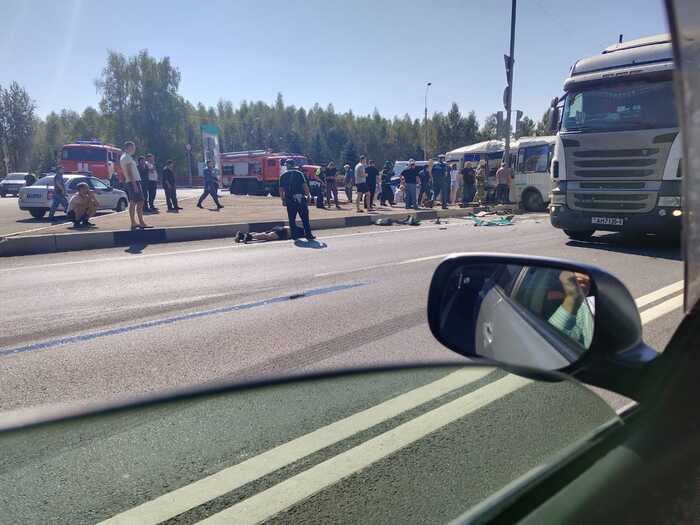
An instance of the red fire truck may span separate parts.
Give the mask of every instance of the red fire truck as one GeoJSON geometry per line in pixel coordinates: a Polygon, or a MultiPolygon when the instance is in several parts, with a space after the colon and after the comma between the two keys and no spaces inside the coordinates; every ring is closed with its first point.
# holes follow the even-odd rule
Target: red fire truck
{"type": "Polygon", "coordinates": [[[222,186],[229,187],[232,194],[246,194],[253,195],[270,193],[274,195],[278,194],[278,184],[279,178],[284,169],[284,161],[289,158],[295,159],[296,165],[302,167],[307,176],[313,177],[318,166],[307,164],[307,158],[301,155],[282,153],[276,153],[266,150],[247,151],[223,153],[220,155],[222,186]]]}
{"type": "Polygon", "coordinates": [[[119,162],[122,151],[115,146],[108,144],[104,144],[98,140],[77,140],[72,143],[64,145],[62,149],[59,162],[66,172],[89,172],[94,176],[103,179],[109,179],[112,173],[116,171],[121,179],[121,168],[119,162]]]}

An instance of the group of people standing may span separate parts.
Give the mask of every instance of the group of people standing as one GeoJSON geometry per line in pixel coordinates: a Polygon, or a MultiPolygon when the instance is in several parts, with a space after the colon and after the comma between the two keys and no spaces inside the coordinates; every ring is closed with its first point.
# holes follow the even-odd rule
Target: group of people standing
{"type": "Polygon", "coordinates": [[[480,203],[492,202],[509,203],[510,185],[513,178],[512,168],[504,164],[493,174],[496,184],[492,185],[486,163],[482,161],[475,170],[471,162],[465,162],[462,169],[458,169],[456,162],[449,165],[445,162],[445,155],[438,155],[438,161],[419,168],[414,159],[410,159],[407,167],[401,172],[400,183],[395,196],[397,202],[405,202],[406,208],[418,209],[421,205],[432,207],[439,204],[445,210],[451,204],[458,204],[463,207],[475,202],[480,203]]]}

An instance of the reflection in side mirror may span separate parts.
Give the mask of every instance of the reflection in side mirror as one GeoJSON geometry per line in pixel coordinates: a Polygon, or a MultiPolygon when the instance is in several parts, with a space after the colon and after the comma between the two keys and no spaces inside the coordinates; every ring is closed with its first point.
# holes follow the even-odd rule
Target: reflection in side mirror
{"type": "Polygon", "coordinates": [[[447,285],[444,289],[440,310],[440,336],[462,350],[464,354],[486,358],[510,365],[549,370],[562,369],[577,361],[590,347],[593,339],[595,320],[595,303],[594,284],[589,274],[552,267],[511,264],[484,264],[476,262],[456,265],[448,277],[447,285]]]}

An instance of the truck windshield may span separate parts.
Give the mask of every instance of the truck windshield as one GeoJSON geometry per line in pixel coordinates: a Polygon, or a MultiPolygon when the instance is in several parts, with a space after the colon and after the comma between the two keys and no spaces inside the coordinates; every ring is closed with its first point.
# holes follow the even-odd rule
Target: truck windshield
{"type": "Polygon", "coordinates": [[[84,147],[65,147],[62,151],[62,157],[64,160],[81,161],[107,161],[107,152],[105,149],[84,147]]]}
{"type": "Polygon", "coordinates": [[[647,81],[621,82],[595,86],[577,91],[570,91],[567,96],[562,123],[562,131],[581,131],[586,132],[665,128],[678,127],[672,82],[668,80],[662,81],[647,81]]]}

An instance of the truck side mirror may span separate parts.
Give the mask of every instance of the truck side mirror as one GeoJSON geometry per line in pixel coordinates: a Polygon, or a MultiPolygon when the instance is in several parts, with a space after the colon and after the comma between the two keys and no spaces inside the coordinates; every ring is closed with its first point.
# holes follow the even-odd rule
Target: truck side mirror
{"type": "Polygon", "coordinates": [[[558,107],[554,105],[551,109],[549,116],[548,128],[551,134],[556,134],[558,130],[559,126],[560,118],[560,112],[558,107]]]}

